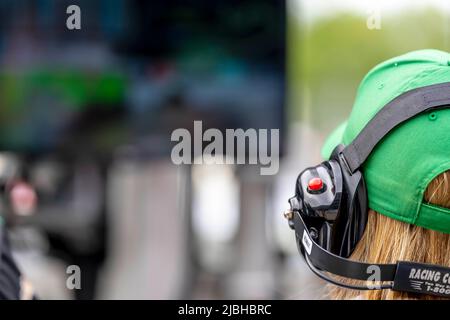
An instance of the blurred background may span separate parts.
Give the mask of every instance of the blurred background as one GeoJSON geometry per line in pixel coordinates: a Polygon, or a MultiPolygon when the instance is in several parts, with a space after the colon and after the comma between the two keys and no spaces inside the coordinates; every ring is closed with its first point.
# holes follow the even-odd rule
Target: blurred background
{"type": "Polygon", "coordinates": [[[325,284],[308,271],[297,252],[293,234],[281,214],[294,190],[295,177],[303,169],[320,161],[320,148],[325,138],[350,112],[357,87],[363,76],[377,63],[408,51],[426,48],[450,50],[450,4],[444,0],[421,1],[417,0],[380,1],[356,0],[188,1],[88,0],[3,0],[0,4],[0,211],[5,221],[17,263],[40,297],[47,299],[324,299],[325,284]],[[280,129],[280,170],[276,175],[262,176],[257,165],[175,165],[169,156],[174,145],[169,136],[177,127],[193,130],[193,120],[202,120],[204,128],[233,129],[280,129]],[[81,30],[68,30],[66,8],[74,3],[81,8],[81,30]],[[81,271],[81,290],[69,290],[66,285],[69,265],[78,265],[81,271]]]}

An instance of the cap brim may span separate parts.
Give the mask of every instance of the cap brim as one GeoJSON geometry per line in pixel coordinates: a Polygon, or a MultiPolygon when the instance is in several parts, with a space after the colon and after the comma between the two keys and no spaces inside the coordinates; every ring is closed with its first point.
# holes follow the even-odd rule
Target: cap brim
{"type": "Polygon", "coordinates": [[[322,148],[321,153],[322,157],[325,159],[329,159],[330,155],[337,145],[342,143],[342,141],[343,135],[347,125],[347,121],[341,123],[329,136],[326,140],[322,148]]]}

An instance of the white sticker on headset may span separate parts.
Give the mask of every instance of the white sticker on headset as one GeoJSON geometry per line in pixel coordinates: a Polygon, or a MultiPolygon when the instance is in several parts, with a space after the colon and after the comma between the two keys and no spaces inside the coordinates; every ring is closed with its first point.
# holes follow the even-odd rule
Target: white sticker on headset
{"type": "Polygon", "coordinates": [[[309,256],[311,254],[312,246],[312,241],[309,236],[306,230],[305,229],[302,238],[302,243],[305,249],[309,256]]]}

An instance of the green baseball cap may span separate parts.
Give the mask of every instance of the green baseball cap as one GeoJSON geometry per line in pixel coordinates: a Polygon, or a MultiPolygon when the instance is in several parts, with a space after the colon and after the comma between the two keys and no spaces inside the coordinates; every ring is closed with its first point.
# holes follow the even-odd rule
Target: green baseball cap
{"type": "MultiPolygon", "coordinates": [[[[369,208],[397,220],[450,234],[450,209],[445,208],[426,203],[423,199],[424,192],[428,185],[436,176],[450,169],[450,109],[444,108],[420,114],[399,125],[380,141],[363,165],[363,172],[367,188],[369,208]]],[[[388,60],[374,67],[364,78],[360,84],[352,111],[347,121],[343,123],[329,136],[322,150],[322,156],[327,160],[338,143],[348,145],[374,116],[381,109],[389,102],[400,95],[410,90],[441,83],[450,82],[450,53],[430,49],[411,52],[388,60]]]]}

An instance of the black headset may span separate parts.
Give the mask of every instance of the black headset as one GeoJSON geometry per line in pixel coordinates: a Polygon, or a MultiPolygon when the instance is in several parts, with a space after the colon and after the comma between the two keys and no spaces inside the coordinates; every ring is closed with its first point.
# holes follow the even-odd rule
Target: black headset
{"type": "Polygon", "coordinates": [[[367,192],[361,167],[379,142],[397,126],[421,113],[437,109],[448,108],[450,104],[450,82],[446,82],[410,90],[397,97],[384,106],[367,124],[352,142],[348,146],[338,145],[333,151],[330,159],[317,166],[308,168],[301,172],[297,179],[294,197],[289,199],[290,209],[285,214],[290,227],[294,229],[298,248],[310,269],[321,278],[334,284],[351,289],[366,290],[389,289],[450,297],[450,268],[436,265],[400,261],[395,264],[372,264],[359,262],[348,259],[364,232],[367,222],[368,209],[367,192]],[[330,277],[327,272],[344,278],[367,281],[365,285],[356,285],[330,277]]]}

